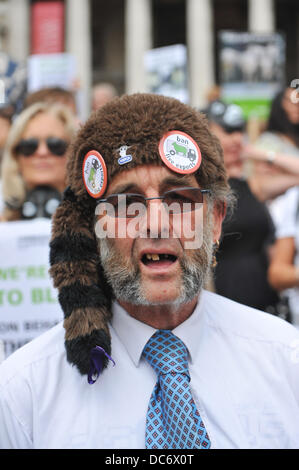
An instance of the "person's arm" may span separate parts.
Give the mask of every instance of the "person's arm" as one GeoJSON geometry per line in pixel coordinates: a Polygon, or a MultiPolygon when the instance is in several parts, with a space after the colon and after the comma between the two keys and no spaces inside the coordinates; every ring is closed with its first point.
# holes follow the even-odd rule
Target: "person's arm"
{"type": "Polygon", "coordinates": [[[250,186],[251,190],[260,201],[265,202],[273,199],[285,193],[289,189],[295,186],[299,185],[299,175],[281,173],[266,173],[257,171],[253,171],[255,172],[248,178],[248,182],[250,186]]]}
{"type": "Polygon", "coordinates": [[[288,288],[299,287],[299,267],[294,266],[294,258],[296,249],[295,246],[295,241],[293,237],[287,237],[276,240],[275,247],[268,271],[268,279],[273,288],[280,291],[288,288]]]}
{"type": "Polygon", "coordinates": [[[299,175],[299,157],[295,155],[283,154],[285,153],[271,151],[258,148],[253,145],[247,145],[244,149],[243,158],[255,161],[262,162],[272,166],[272,165],[277,167],[287,172],[295,175],[299,175]]]}

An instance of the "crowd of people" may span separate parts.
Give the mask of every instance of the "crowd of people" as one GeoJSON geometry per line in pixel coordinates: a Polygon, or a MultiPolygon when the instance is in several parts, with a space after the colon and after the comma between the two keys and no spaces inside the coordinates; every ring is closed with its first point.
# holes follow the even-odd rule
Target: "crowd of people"
{"type": "MultiPolygon", "coordinates": [[[[285,284],[276,278],[275,273],[280,278],[280,261],[279,247],[281,234],[285,233],[281,227],[291,224],[291,220],[285,219],[286,208],[281,207],[287,199],[288,214],[293,213],[292,226],[296,225],[294,212],[299,208],[294,195],[290,206],[290,194],[297,194],[299,181],[299,165],[297,141],[299,126],[299,106],[291,101],[291,90],[288,88],[273,100],[268,124],[254,144],[249,143],[246,134],[246,124],[240,108],[236,105],[227,105],[218,100],[212,102],[206,111],[210,126],[222,145],[225,165],[231,186],[236,196],[236,204],[233,214],[224,221],[221,241],[217,256],[218,263],[215,268],[214,277],[215,290],[220,294],[244,304],[282,317],[298,325],[298,309],[289,299],[290,292],[285,292],[285,287],[293,287],[293,294],[298,288],[298,267],[296,267],[296,252],[294,237],[292,240],[293,247],[292,256],[287,260],[292,266],[293,276],[290,284],[285,284]]],[[[296,230],[294,226],[291,236],[295,237],[296,230]]]]}
{"type": "MultiPolygon", "coordinates": [[[[225,219],[216,257],[217,261],[208,288],[235,301],[282,317],[299,326],[299,310],[297,299],[299,295],[298,239],[299,197],[299,104],[292,100],[293,88],[286,87],[273,100],[267,124],[254,142],[249,140],[247,123],[239,106],[225,103],[217,96],[210,97],[208,108],[200,111],[206,115],[210,128],[219,140],[223,150],[224,162],[231,187],[236,197],[235,209],[225,219]]],[[[65,187],[67,149],[80,126],[77,113],[75,96],[72,92],[58,87],[41,89],[25,97],[22,111],[15,117],[9,105],[0,110],[0,122],[1,172],[0,221],[31,219],[40,216],[52,217],[60,201],[65,187]]],[[[116,88],[108,83],[100,83],[93,86],[91,108],[95,111],[118,95],[116,88]]]]}
{"type": "MultiPolygon", "coordinates": [[[[64,195],[53,214],[50,247],[50,274],[65,319],[10,355],[0,366],[0,448],[29,449],[52,448],[151,449],[298,448],[299,392],[298,329],[294,327],[291,296],[284,312],[282,291],[295,288],[297,276],[296,260],[298,197],[292,192],[298,189],[298,157],[293,153],[246,143],[246,123],[238,106],[215,100],[202,112],[175,99],[155,94],[137,93],[110,100],[77,129],[62,104],[37,102],[26,108],[13,122],[4,152],[4,179],[21,177],[17,196],[10,192],[11,186],[3,181],[6,220],[23,219],[27,192],[37,185],[49,186],[64,195]]],[[[271,130],[264,131],[291,143],[293,135],[271,130]]]]}
{"type": "MultiPolygon", "coordinates": [[[[115,88],[105,83],[95,87],[92,94],[91,115],[85,124],[79,122],[74,94],[59,88],[48,88],[27,95],[22,110],[16,115],[8,108],[0,111],[1,187],[0,223],[6,223],[43,217],[52,218],[53,224],[50,252],[51,274],[64,315],[65,340],[61,341],[61,325],[25,351],[21,357],[13,355],[11,368],[4,360],[2,418],[6,425],[0,433],[0,446],[24,448],[71,445],[77,435],[65,437],[74,412],[78,412],[78,426],[83,425],[89,402],[97,402],[98,396],[92,395],[82,403],[80,398],[86,393],[80,376],[70,372],[69,363],[76,366],[81,375],[87,375],[89,384],[94,384],[102,371],[116,358],[138,380],[137,368],[132,368],[129,356],[137,366],[142,352],[142,382],[132,423],[133,437],[126,434],[128,447],[142,447],[142,433],[137,432],[148,392],[146,387],[153,379],[146,360],[158,375],[158,381],[151,397],[146,419],[146,448],[177,448],[244,447],[277,445],[275,432],[267,444],[263,435],[254,438],[232,431],[235,412],[215,391],[210,395],[211,370],[220,366],[235,385],[240,384],[240,365],[237,358],[244,362],[244,384],[248,379],[248,388],[240,391],[240,410],[260,402],[270,393],[276,410],[281,391],[272,394],[272,382],[285,373],[291,378],[283,382],[282,394],[288,397],[289,410],[279,416],[284,422],[286,447],[296,447],[298,434],[290,417],[299,413],[292,401],[295,372],[281,352],[276,349],[280,341],[291,345],[295,330],[281,325],[290,323],[299,329],[299,104],[293,98],[293,89],[287,87],[273,99],[268,120],[254,142],[250,138],[247,123],[239,106],[214,97],[203,111],[192,108],[172,99],[149,94],[138,94],[119,98],[115,88]],[[203,231],[203,245],[191,254],[174,240],[143,241],[136,236],[131,240],[94,240],[94,205],[113,201],[117,226],[130,219],[131,201],[125,209],[127,215],[119,216],[119,193],[148,209],[154,199],[179,204],[184,218],[184,203],[203,204],[206,221],[203,231]],[[158,387],[172,394],[155,359],[157,342],[169,345],[173,340],[174,348],[188,350],[194,361],[194,388],[207,408],[196,408],[187,380],[184,385],[188,399],[185,405],[187,419],[180,409],[178,418],[186,430],[182,436],[172,415],[160,404],[164,399],[158,387]],[[26,396],[23,404],[19,403],[24,385],[13,370],[38,361],[47,361],[43,340],[49,349],[48,404],[39,389],[35,402],[26,396]],[[210,364],[206,367],[200,364],[207,381],[207,388],[195,371],[197,347],[210,364]],[[85,179],[91,150],[95,172],[101,168],[102,181],[85,179]],[[129,331],[146,341],[143,352],[126,340],[125,336],[129,331]],[[179,260],[185,277],[181,281],[178,269],[164,284],[165,272],[179,260]],[[34,425],[30,421],[39,406],[49,409],[38,420],[39,434],[35,436],[34,425]],[[282,369],[276,368],[271,379],[265,381],[274,354],[281,359],[282,369]],[[211,418],[216,406],[226,407],[227,419],[215,421],[211,418]],[[57,433],[50,430],[65,407],[64,420],[57,433]],[[189,170],[184,167],[182,156],[186,149],[190,147],[189,170]],[[251,357],[255,353],[262,362],[259,368],[251,369],[251,357]],[[251,381],[260,383],[255,399],[249,391],[251,381]],[[195,346],[203,330],[210,339],[195,346]],[[226,331],[226,339],[214,336],[214,331],[226,331]],[[156,409],[160,417],[165,413],[167,418],[153,420],[156,409]],[[64,406],[67,395],[72,396],[71,406],[64,406]],[[62,392],[57,398],[55,385],[58,381],[62,392]],[[285,322],[275,323],[274,317],[281,317],[285,322]],[[137,252],[140,272],[135,267],[137,252]],[[198,297],[203,285],[206,293],[198,297]],[[56,350],[63,356],[56,360],[56,350]],[[24,426],[18,417],[24,415],[24,426]],[[123,343],[129,355],[125,357],[123,343]]],[[[131,420],[126,411],[130,384],[118,368],[119,379],[124,381],[125,394],[116,392],[107,378],[100,391],[103,400],[114,396],[121,409],[120,420],[124,427],[131,420]]],[[[105,436],[98,433],[98,423],[90,424],[94,431],[86,437],[88,445],[97,446],[93,436],[98,435],[102,445],[117,446],[113,426],[108,428],[105,436]]],[[[44,383],[46,366],[35,372],[26,372],[26,383],[44,383]]],[[[108,403],[103,418],[115,422],[116,416],[108,403]]],[[[158,232],[163,232],[159,218],[150,221],[158,232]]],[[[185,355],[179,362],[178,371],[187,360],[185,355]]],[[[183,374],[184,379],[189,376],[188,367],[183,374]]],[[[173,213],[172,225],[179,216],[173,213]]],[[[152,226],[143,228],[148,234],[152,226]]]]}

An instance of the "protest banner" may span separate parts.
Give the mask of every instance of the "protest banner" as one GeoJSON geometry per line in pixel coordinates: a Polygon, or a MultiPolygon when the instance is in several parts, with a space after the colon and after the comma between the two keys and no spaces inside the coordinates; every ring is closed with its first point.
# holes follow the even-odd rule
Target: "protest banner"
{"type": "Polygon", "coordinates": [[[65,6],[63,2],[59,1],[40,1],[32,3],[31,7],[31,54],[37,54],[58,53],[64,51],[64,44],[65,28],[64,24],[65,20],[64,16],[65,6]]]}
{"type": "Polygon", "coordinates": [[[23,345],[50,328],[62,320],[63,314],[58,302],[57,293],[53,286],[48,272],[49,266],[49,245],[51,225],[50,219],[33,219],[35,220],[2,223],[0,233],[0,339],[4,344],[4,353],[6,357],[23,345]]]}
{"type": "Polygon", "coordinates": [[[247,120],[253,117],[265,120],[268,116],[271,102],[276,93],[283,87],[285,79],[285,41],[283,35],[276,33],[254,33],[227,31],[219,31],[219,64],[221,95],[222,99],[228,102],[233,102],[241,106],[247,120]]]}
{"type": "Polygon", "coordinates": [[[29,56],[27,62],[28,86],[28,91],[32,92],[49,87],[59,87],[67,89],[72,89],[76,78],[77,78],[75,57],[73,55],[66,53],[55,53],[51,54],[37,54],[29,56]]]}
{"type": "Polygon", "coordinates": [[[144,59],[147,81],[148,92],[158,94],[175,98],[185,103],[189,102],[187,68],[187,49],[185,45],[179,44],[152,49],[146,52],[144,59]]]}

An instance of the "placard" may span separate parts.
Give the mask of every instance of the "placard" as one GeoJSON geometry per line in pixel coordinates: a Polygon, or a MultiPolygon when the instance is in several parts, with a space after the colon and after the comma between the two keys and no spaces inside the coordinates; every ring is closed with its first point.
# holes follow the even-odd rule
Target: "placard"
{"type": "Polygon", "coordinates": [[[32,30],[31,39],[31,54],[36,54],[59,53],[63,52],[64,48],[64,3],[61,1],[50,1],[46,2],[36,2],[31,6],[32,10],[31,26],[32,30]]]}
{"type": "Polygon", "coordinates": [[[146,52],[144,60],[147,80],[147,84],[148,92],[175,98],[185,103],[189,102],[187,70],[187,50],[186,45],[178,44],[174,45],[152,49],[146,52]]]}
{"type": "Polygon", "coordinates": [[[52,87],[59,87],[72,90],[77,76],[76,71],[76,62],[74,57],[72,54],[64,53],[59,53],[57,54],[37,54],[28,57],[27,64],[27,68],[28,80],[27,84],[28,88],[28,92],[32,92],[37,91],[43,88],[52,87]]]}
{"type": "Polygon", "coordinates": [[[255,117],[267,119],[272,99],[279,90],[283,87],[285,79],[285,41],[283,35],[276,33],[254,33],[227,31],[221,31],[219,34],[219,64],[221,95],[222,99],[228,102],[233,102],[241,106],[246,118],[255,117]]]}
{"type": "Polygon", "coordinates": [[[51,221],[47,219],[35,219],[31,221],[8,222],[0,224],[0,340],[4,342],[4,353],[6,357],[26,343],[55,325],[63,319],[63,314],[58,301],[58,292],[53,286],[48,272],[49,268],[49,246],[51,227],[51,221]]]}

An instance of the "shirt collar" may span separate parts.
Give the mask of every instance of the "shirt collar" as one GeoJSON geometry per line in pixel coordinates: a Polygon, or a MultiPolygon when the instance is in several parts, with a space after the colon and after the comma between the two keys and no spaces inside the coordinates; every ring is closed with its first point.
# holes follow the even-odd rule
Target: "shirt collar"
{"type": "MultiPolygon", "coordinates": [[[[135,366],[138,367],[144,346],[148,341],[151,336],[155,333],[156,329],[130,316],[127,311],[115,301],[112,306],[112,318],[111,325],[114,330],[127,351],[135,366]]],[[[204,305],[204,290],[200,295],[199,300],[191,316],[181,324],[173,330],[173,333],[181,339],[187,347],[189,354],[191,363],[194,362],[199,348],[202,332],[204,305]]]]}

